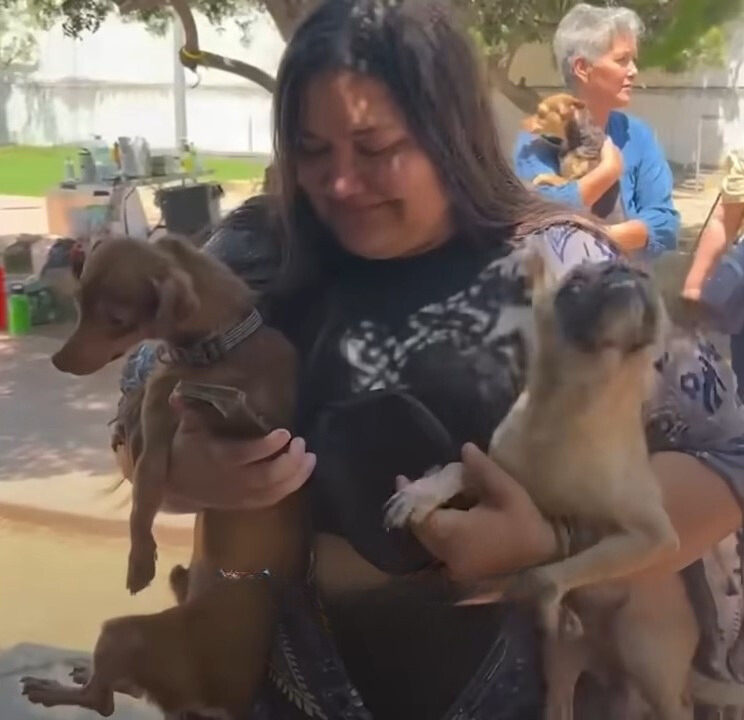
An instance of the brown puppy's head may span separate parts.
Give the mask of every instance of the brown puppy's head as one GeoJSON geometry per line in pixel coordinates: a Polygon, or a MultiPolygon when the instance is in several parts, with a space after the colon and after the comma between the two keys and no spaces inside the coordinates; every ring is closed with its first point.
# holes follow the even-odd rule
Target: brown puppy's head
{"type": "Polygon", "coordinates": [[[57,369],[77,375],[94,373],[144,339],[166,337],[198,309],[199,304],[190,275],[178,264],[173,254],[164,249],[181,241],[170,237],[153,244],[129,238],[108,238],[93,246],[80,271],[80,286],[77,293],[78,324],[73,334],[51,360],[57,369]]]}
{"type": "Polygon", "coordinates": [[[536,113],[524,120],[523,126],[528,132],[561,141],[566,141],[568,136],[570,122],[576,122],[578,112],[585,110],[585,103],[572,95],[565,93],[559,93],[546,98],[539,103],[536,113]]]}

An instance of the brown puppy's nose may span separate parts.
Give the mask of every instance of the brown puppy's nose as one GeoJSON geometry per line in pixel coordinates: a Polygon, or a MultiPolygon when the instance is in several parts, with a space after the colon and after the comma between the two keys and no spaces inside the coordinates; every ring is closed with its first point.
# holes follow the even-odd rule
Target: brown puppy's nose
{"type": "Polygon", "coordinates": [[[63,348],[53,355],[51,359],[53,366],[59,371],[66,373],[77,375],[81,375],[86,373],[80,371],[74,362],[71,362],[70,353],[66,352],[65,348],[63,348]]]}
{"type": "Polygon", "coordinates": [[[60,371],[65,372],[66,370],[63,359],[60,358],[60,352],[54,354],[51,358],[51,362],[56,369],[60,371]]]}

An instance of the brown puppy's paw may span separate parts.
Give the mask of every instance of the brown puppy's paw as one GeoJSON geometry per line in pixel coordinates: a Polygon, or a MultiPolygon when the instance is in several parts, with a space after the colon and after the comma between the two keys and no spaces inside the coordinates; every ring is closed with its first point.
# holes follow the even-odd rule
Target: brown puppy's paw
{"type": "Polygon", "coordinates": [[[552,186],[556,187],[565,185],[569,181],[557,175],[544,173],[538,175],[531,181],[533,186],[552,186]]]}
{"type": "Polygon", "coordinates": [[[78,685],[85,685],[89,682],[92,675],[92,668],[86,664],[76,664],[70,672],[70,676],[73,682],[78,685]]]}
{"type": "Polygon", "coordinates": [[[26,676],[21,679],[22,689],[22,694],[27,697],[30,702],[50,707],[57,704],[57,697],[61,691],[65,690],[64,686],[57,681],[49,679],[30,677],[26,676]]]}
{"type": "Polygon", "coordinates": [[[154,578],[155,574],[157,555],[155,543],[152,541],[133,543],[130,551],[128,567],[127,582],[127,588],[131,594],[136,594],[148,586],[154,578]]]}
{"type": "Polygon", "coordinates": [[[88,687],[68,687],[54,680],[30,677],[25,677],[21,679],[22,687],[22,694],[26,696],[31,703],[43,705],[44,707],[67,706],[76,706],[86,708],[94,711],[105,717],[112,715],[114,711],[113,694],[108,692],[102,692],[88,687]]]}

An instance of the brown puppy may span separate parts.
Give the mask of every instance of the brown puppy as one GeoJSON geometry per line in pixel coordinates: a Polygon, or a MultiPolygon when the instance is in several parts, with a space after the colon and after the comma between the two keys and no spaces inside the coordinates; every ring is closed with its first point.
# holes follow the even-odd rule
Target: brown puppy
{"type": "MultiPolygon", "coordinates": [[[[225,418],[204,403],[204,418],[218,434],[249,436],[264,432],[255,426],[288,427],[294,414],[295,354],[285,337],[260,323],[254,312],[255,295],[226,267],[177,238],[165,238],[153,244],[122,238],[105,240],[93,249],[83,266],[79,292],[80,320],[74,334],[54,358],[55,366],[67,372],[91,374],[145,338],[164,338],[169,352],[147,382],[144,393],[134,394],[121,405],[113,444],[124,475],[133,479],[132,549],[128,583],[133,591],[147,585],[154,572],[154,544],[151,525],[162,499],[170,448],[178,420],[168,401],[178,382],[205,383],[218,396],[212,407],[225,409],[224,387],[242,391],[234,399],[247,402],[246,413],[225,418]]],[[[24,692],[32,702],[48,706],[79,705],[109,716],[114,710],[113,691],[141,692],[167,713],[216,709],[234,714],[248,707],[264,677],[274,631],[275,601],[267,569],[282,582],[299,578],[306,568],[307,557],[301,499],[298,493],[265,511],[204,511],[197,518],[190,578],[177,571],[171,580],[181,605],[155,615],[120,618],[106,623],[97,642],[92,673],[83,687],[67,687],[42,679],[24,678],[24,692]]]]}
{"type": "MultiPolygon", "coordinates": [[[[642,417],[642,404],[648,397],[665,317],[662,301],[647,274],[621,261],[578,266],[559,284],[547,283],[538,271],[533,300],[537,337],[525,391],[493,436],[488,454],[522,484],[547,518],[571,518],[599,535],[599,541],[564,559],[489,584],[492,596],[536,599],[546,633],[545,661],[548,684],[548,718],[571,718],[574,686],[580,672],[601,655],[609,656],[625,675],[635,681],[660,720],[680,720],[693,717],[684,700],[691,660],[698,637],[694,615],[678,578],[671,578],[664,592],[670,596],[660,616],[656,602],[630,588],[588,588],[596,583],[617,579],[643,568],[676,549],[679,540],[663,507],[660,489],[650,465],[642,417]],[[565,619],[573,620],[573,638],[561,631],[565,619]],[[560,604],[566,594],[577,617],[560,604]],[[602,644],[588,642],[592,637],[605,639],[602,644]]],[[[453,464],[402,489],[389,503],[389,519],[394,526],[420,519],[464,488],[460,464],[453,464]]]]}
{"type": "Polygon", "coordinates": [[[569,94],[559,93],[546,98],[539,103],[536,113],[524,120],[523,127],[527,131],[541,136],[559,146],[560,175],[540,174],[532,180],[533,185],[546,185],[559,186],[582,177],[599,164],[601,151],[605,138],[603,130],[594,124],[584,102],[569,94]]]}

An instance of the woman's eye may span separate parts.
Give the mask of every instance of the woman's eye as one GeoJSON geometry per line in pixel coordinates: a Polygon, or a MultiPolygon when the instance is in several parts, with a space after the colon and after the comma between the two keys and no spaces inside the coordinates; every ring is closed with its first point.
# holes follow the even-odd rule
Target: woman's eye
{"type": "Polygon", "coordinates": [[[383,146],[361,146],[357,148],[359,154],[364,156],[371,157],[379,156],[384,154],[390,150],[390,145],[385,145],[383,146]]]}
{"type": "Polygon", "coordinates": [[[391,154],[402,148],[406,141],[405,138],[394,142],[376,143],[372,143],[362,144],[357,146],[357,152],[361,155],[367,157],[376,157],[391,154]]]}
{"type": "Polygon", "coordinates": [[[118,331],[131,329],[132,323],[132,319],[129,312],[110,310],[106,314],[106,319],[110,327],[118,331]]]}
{"type": "Polygon", "coordinates": [[[320,156],[327,152],[327,147],[318,145],[308,145],[302,144],[299,148],[299,154],[304,157],[309,158],[315,158],[320,156]]]}

